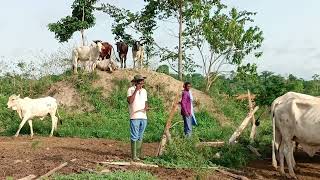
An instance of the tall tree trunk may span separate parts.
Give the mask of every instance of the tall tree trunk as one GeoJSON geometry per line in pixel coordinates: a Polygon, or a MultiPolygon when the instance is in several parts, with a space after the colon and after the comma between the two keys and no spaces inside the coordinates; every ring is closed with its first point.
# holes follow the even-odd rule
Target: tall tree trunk
{"type": "MultiPolygon", "coordinates": [[[[84,29],[80,29],[82,30],[79,32],[81,32],[82,46],[85,46],[84,35],[84,29]]],[[[82,17],[82,22],[84,22],[85,13],[84,12],[84,5],[82,8],[82,14],[83,12],[82,17]]]]}
{"type": "Polygon", "coordinates": [[[179,57],[178,62],[178,71],[179,79],[182,80],[183,69],[182,64],[183,59],[182,58],[182,34],[183,30],[182,27],[183,23],[182,20],[183,22],[182,8],[183,0],[180,0],[179,5],[179,48],[178,53],[179,57]]]}

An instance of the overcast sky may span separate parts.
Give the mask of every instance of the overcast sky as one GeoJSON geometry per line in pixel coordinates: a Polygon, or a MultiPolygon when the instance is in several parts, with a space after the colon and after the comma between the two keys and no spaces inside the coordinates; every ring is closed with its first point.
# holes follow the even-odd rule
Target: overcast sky
{"type": "MultiPolygon", "coordinates": [[[[258,60],[254,60],[258,65],[258,70],[261,71],[267,70],[286,75],[290,73],[300,77],[310,79],[313,74],[320,73],[320,22],[319,24],[320,12],[318,9],[320,6],[320,0],[314,0],[303,1],[293,0],[283,0],[279,1],[273,0],[228,0],[224,2],[241,10],[253,11],[258,13],[255,18],[255,23],[263,30],[265,39],[262,49],[264,53],[263,57],[258,60]]],[[[47,24],[59,20],[60,18],[71,14],[71,5],[74,0],[30,0],[26,1],[16,0],[3,1],[0,8],[0,59],[4,59],[8,61],[13,61],[17,59],[27,59],[32,53],[36,53],[42,51],[49,53],[54,52],[60,47],[65,48],[69,48],[79,43],[80,33],[75,33],[72,39],[67,43],[61,44],[54,38],[54,34],[47,30],[47,24]]],[[[86,36],[89,41],[96,39],[100,39],[114,43],[114,37],[111,33],[111,29],[112,19],[103,13],[97,11],[96,15],[97,19],[96,26],[86,31],[86,36]]],[[[161,27],[161,32],[156,33],[156,39],[159,44],[177,44],[177,40],[170,35],[171,31],[176,32],[177,30],[174,25],[167,24],[165,27],[161,27]]],[[[144,3],[143,0],[100,0],[100,2],[108,2],[124,8],[136,11],[142,8],[144,3]]],[[[130,51],[128,55],[130,61],[132,61],[130,51]]]]}

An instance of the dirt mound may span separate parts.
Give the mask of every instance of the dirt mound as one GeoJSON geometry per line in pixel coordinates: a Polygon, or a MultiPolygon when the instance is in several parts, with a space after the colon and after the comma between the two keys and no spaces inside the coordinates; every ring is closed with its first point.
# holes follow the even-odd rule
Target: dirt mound
{"type": "Polygon", "coordinates": [[[51,96],[57,99],[58,103],[63,106],[69,108],[67,107],[83,111],[89,111],[93,110],[93,106],[89,103],[82,99],[80,95],[72,85],[70,83],[63,81],[56,83],[50,87],[50,89],[44,95],[51,96]]]}
{"type": "MultiPolygon", "coordinates": [[[[100,79],[93,83],[95,87],[101,87],[104,89],[103,94],[104,96],[108,97],[112,91],[113,79],[125,79],[129,80],[129,81],[133,79],[134,75],[139,74],[143,75],[143,76],[147,77],[146,81],[148,85],[148,90],[161,96],[164,98],[167,107],[170,107],[173,101],[174,97],[178,94],[180,95],[183,86],[183,82],[177,80],[172,77],[165,74],[156,72],[146,69],[138,70],[127,69],[123,70],[119,70],[112,73],[108,73],[100,71],[96,71],[100,77],[100,79]]],[[[226,117],[216,107],[211,97],[201,91],[192,88],[193,95],[197,103],[196,110],[204,109],[215,116],[219,121],[221,125],[230,125],[230,120],[226,117]]]]}

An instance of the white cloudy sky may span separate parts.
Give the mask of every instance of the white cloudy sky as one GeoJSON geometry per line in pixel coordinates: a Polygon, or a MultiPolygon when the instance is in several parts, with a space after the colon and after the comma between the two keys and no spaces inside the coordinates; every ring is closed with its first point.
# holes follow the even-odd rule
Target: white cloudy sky
{"type": "MultiPolygon", "coordinates": [[[[257,24],[264,32],[265,41],[262,49],[264,52],[264,56],[257,61],[259,71],[269,70],[286,76],[290,73],[308,79],[315,73],[320,73],[320,25],[319,21],[320,15],[320,11],[317,11],[320,6],[320,1],[316,0],[301,1],[295,0],[283,0],[279,1],[273,0],[224,0],[228,5],[237,7],[242,10],[246,10],[253,11],[258,13],[255,18],[257,24]]],[[[68,48],[78,44],[80,35],[76,32],[72,39],[67,43],[61,44],[54,38],[54,34],[48,31],[47,23],[54,22],[71,13],[70,6],[73,0],[31,0],[25,1],[17,0],[3,1],[0,8],[0,38],[2,43],[0,43],[0,59],[11,61],[18,59],[22,59],[40,51],[44,51],[49,53],[56,51],[59,47],[68,48]]],[[[114,37],[111,33],[110,28],[113,21],[108,16],[100,12],[96,12],[97,21],[96,26],[88,30],[86,34],[88,40],[101,39],[105,41],[114,42],[114,37]]],[[[177,31],[174,25],[167,24],[156,35],[157,42],[161,44],[177,44],[176,39],[169,35],[171,31],[177,31]]],[[[136,11],[143,7],[143,0],[100,0],[100,2],[109,2],[121,7],[136,11]]],[[[129,54],[129,62],[132,58],[129,54]]]]}

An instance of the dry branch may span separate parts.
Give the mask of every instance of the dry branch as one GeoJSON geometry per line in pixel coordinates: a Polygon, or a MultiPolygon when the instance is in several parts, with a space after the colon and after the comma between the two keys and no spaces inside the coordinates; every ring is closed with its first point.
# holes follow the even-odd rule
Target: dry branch
{"type": "Polygon", "coordinates": [[[236,179],[245,180],[249,180],[247,177],[239,175],[234,174],[224,170],[220,169],[214,169],[217,171],[223,174],[231,177],[236,179]]]}
{"type": "MultiPolygon", "coordinates": [[[[48,177],[55,173],[57,171],[68,165],[68,162],[65,162],[61,164],[57,167],[51,170],[47,173],[43,175],[36,179],[38,180],[42,179],[46,177],[48,177]]],[[[73,162],[77,160],[78,159],[74,159],[70,160],[70,162],[73,162]]]]}
{"type": "Polygon", "coordinates": [[[233,134],[230,138],[229,141],[230,144],[233,144],[243,131],[246,128],[255,112],[260,108],[257,105],[254,110],[251,112],[249,114],[243,121],[242,123],[238,128],[233,134]]]}
{"type": "Polygon", "coordinates": [[[215,147],[219,147],[224,146],[225,142],[221,141],[216,141],[218,142],[201,142],[196,144],[196,147],[206,146],[215,147]]]}
{"type": "Polygon", "coordinates": [[[35,176],[37,175],[30,174],[32,175],[29,175],[25,177],[18,179],[19,180],[31,180],[37,177],[35,176]]]}
{"type": "Polygon", "coordinates": [[[246,146],[249,148],[251,152],[252,152],[259,157],[261,157],[261,155],[256,148],[250,145],[246,146]]]}
{"type": "Polygon", "coordinates": [[[178,107],[178,103],[180,94],[180,91],[178,91],[174,100],[172,104],[172,106],[168,119],[167,119],[165,128],[163,133],[162,138],[159,145],[157,154],[158,156],[162,155],[163,152],[165,148],[167,141],[170,141],[171,137],[170,132],[171,123],[175,113],[178,107]]]}
{"type": "MultiPolygon", "coordinates": [[[[253,113],[252,118],[252,127],[250,135],[250,139],[252,143],[253,142],[256,134],[256,125],[255,121],[256,121],[253,113]]],[[[248,89],[248,99],[249,111],[252,112],[253,110],[253,106],[254,106],[252,102],[251,95],[250,91],[248,89]]]]}
{"type": "Polygon", "coordinates": [[[150,164],[146,164],[139,162],[99,162],[99,164],[107,165],[111,165],[126,166],[133,166],[148,167],[160,167],[157,165],[150,164]]]}

